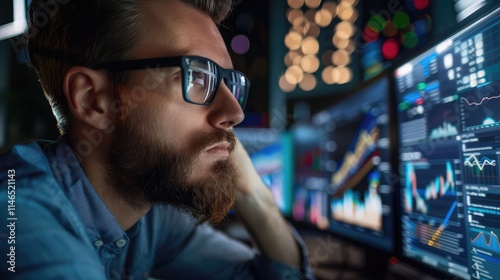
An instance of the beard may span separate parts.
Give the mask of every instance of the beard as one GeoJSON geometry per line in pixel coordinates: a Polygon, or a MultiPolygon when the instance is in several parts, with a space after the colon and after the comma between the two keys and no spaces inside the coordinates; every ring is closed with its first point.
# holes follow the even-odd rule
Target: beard
{"type": "Polygon", "coordinates": [[[208,175],[198,176],[196,180],[190,178],[201,171],[193,169],[202,151],[211,145],[225,141],[229,143],[229,153],[233,150],[236,143],[234,132],[221,129],[211,132],[200,133],[191,139],[187,139],[190,148],[181,150],[150,139],[148,135],[140,125],[134,125],[129,119],[117,126],[108,156],[106,183],[128,203],[139,210],[149,205],[172,206],[191,215],[200,224],[206,222],[216,224],[222,221],[233,206],[237,193],[235,171],[235,167],[228,159],[216,161],[210,166],[208,175]]]}

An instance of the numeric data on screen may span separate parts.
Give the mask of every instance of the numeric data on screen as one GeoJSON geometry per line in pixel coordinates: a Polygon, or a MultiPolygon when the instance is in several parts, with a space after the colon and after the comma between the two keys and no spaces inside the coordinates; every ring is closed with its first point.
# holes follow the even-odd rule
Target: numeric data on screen
{"type": "Polygon", "coordinates": [[[449,275],[465,279],[500,279],[500,179],[499,175],[500,147],[500,13],[498,9],[444,40],[397,68],[394,75],[398,109],[399,169],[401,175],[402,245],[404,255],[449,275]]]}

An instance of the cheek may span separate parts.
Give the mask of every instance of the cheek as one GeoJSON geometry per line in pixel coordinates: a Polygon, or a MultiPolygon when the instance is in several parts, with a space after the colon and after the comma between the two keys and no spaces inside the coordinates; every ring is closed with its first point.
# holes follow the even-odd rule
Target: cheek
{"type": "Polygon", "coordinates": [[[152,104],[149,108],[144,108],[142,114],[144,116],[141,121],[142,130],[152,137],[152,140],[167,144],[173,148],[186,151],[191,150],[191,146],[194,140],[194,137],[202,131],[202,121],[203,117],[196,112],[196,110],[190,110],[189,104],[175,104],[174,102],[160,106],[152,104]],[[153,109],[153,106],[156,106],[157,110],[153,109]]]}

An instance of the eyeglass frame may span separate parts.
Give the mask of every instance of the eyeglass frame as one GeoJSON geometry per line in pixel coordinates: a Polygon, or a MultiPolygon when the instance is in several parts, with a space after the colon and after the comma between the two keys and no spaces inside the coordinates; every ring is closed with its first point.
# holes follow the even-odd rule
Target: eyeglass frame
{"type": "Polygon", "coordinates": [[[101,69],[114,72],[130,71],[147,69],[149,67],[153,68],[180,67],[182,70],[182,85],[183,99],[188,103],[205,106],[210,105],[216,96],[223,79],[226,81],[231,73],[235,73],[244,77],[247,83],[246,87],[236,84],[241,88],[245,89],[244,95],[245,95],[242,105],[236,98],[231,90],[230,91],[235,98],[242,109],[244,111],[248,97],[250,82],[249,78],[243,73],[237,70],[224,68],[212,60],[206,57],[191,55],[182,55],[184,56],[162,57],[115,61],[101,63],[88,67],[95,70],[99,70],[101,69]],[[210,99],[205,103],[201,103],[190,100],[187,90],[187,78],[189,66],[186,62],[194,59],[205,60],[215,65],[217,72],[216,79],[217,77],[217,82],[214,88],[215,91],[210,99]]]}

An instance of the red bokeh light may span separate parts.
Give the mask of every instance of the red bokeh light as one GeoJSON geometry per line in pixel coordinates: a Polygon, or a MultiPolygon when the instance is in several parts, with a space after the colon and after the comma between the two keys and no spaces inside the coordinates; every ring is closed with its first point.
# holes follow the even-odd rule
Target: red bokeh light
{"type": "Polygon", "coordinates": [[[399,44],[397,40],[390,38],[383,43],[382,50],[382,54],[385,59],[390,60],[396,58],[399,53],[399,44]]]}
{"type": "Polygon", "coordinates": [[[363,35],[362,35],[365,42],[371,42],[376,40],[379,36],[379,32],[378,32],[371,27],[372,26],[366,25],[363,31],[363,35]]]}
{"type": "Polygon", "coordinates": [[[416,9],[421,10],[422,10],[428,7],[429,3],[429,0],[414,0],[414,5],[416,9]]]}

